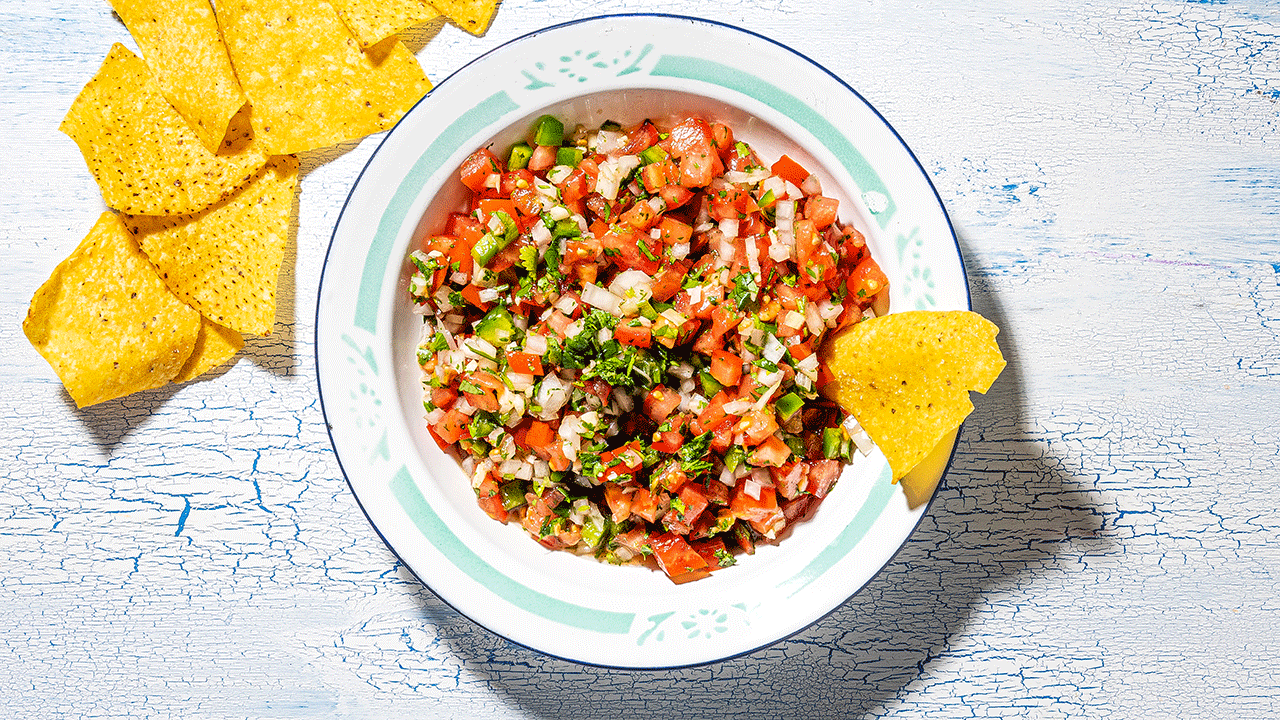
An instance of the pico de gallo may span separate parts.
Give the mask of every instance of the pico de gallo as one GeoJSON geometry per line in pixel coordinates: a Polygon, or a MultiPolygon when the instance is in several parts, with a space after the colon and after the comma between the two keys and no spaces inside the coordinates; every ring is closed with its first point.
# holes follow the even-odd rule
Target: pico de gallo
{"type": "Polygon", "coordinates": [[[888,280],[868,251],[863,234],[838,218],[839,201],[823,192],[819,178],[784,154],[769,164],[725,125],[690,116],[671,123],[567,129],[558,118],[544,115],[514,147],[477,149],[460,167],[459,179],[470,191],[469,210],[453,214],[411,254],[410,296],[425,322],[417,359],[422,369],[427,426],[443,450],[457,452],[484,512],[503,523],[518,523],[541,544],[617,563],[655,563],[676,583],[704,578],[804,518],[827,496],[855,449],[867,452],[871,442],[852,419],[818,392],[831,378],[816,352],[825,334],[885,310],[888,280]]]}

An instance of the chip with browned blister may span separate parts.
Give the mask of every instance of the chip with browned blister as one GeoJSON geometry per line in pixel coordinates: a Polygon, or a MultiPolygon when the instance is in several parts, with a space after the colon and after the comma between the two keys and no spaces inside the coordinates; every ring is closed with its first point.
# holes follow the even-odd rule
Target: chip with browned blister
{"type": "Polygon", "coordinates": [[[334,145],[388,129],[432,87],[416,59],[396,37],[391,37],[363,51],[328,2],[290,3],[279,0],[229,0],[218,3],[216,12],[234,68],[253,109],[251,118],[255,135],[271,155],[296,153],[334,145]]]}
{"type": "Polygon", "coordinates": [[[846,411],[850,412],[888,459],[895,482],[921,462],[974,409],[968,394],[974,390],[985,393],[1006,365],[995,339],[999,329],[979,314],[967,311],[910,311],[864,320],[838,333],[824,347],[824,360],[835,381],[829,391],[846,411]]]}
{"type": "Polygon", "coordinates": [[[244,112],[236,116],[219,153],[211,153],[188,124],[161,94],[142,60],[117,42],[93,79],[82,89],[59,128],[77,143],[109,206],[132,215],[168,215],[197,212],[227,196],[265,164],[268,158],[253,139],[244,112]]]}
{"type": "Polygon", "coordinates": [[[289,235],[298,173],[298,160],[292,156],[278,156],[233,195],[199,214],[173,217],[125,216],[126,223],[170,290],[214,322],[240,332],[261,336],[269,335],[274,324],[276,285],[289,235]]]}
{"type": "Polygon", "coordinates": [[[178,374],[191,354],[202,323],[198,312],[170,293],[117,215],[106,211],[72,254],[59,265],[34,295],[22,329],[33,346],[50,364],[77,405],[83,407],[166,384],[178,374]]]}
{"type": "Polygon", "coordinates": [[[217,153],[226,135],[229,123],[246,101],[234,73],[209,0],[109,0],[136,42],[161,93],[188,122],[208,150],[217,153]]]}

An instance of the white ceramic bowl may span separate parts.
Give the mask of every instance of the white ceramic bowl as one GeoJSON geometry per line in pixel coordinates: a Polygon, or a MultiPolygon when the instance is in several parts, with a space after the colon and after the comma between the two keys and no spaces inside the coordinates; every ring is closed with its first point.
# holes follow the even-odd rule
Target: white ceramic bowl
{"type": "Polygon", "coordinates": [[[458,463],[440,451],[425,429],[415,347],[422,322],[408,303],[406,257],[422,234],[439,232],[447,212],[465,203],[456,170],[465,157],[484,144],[505,149],[544,112],[589,125],[611,120],[625,124],[687,112],[726,122],[767,160],[785,152],[822,177],[825,193],[840,198],[841,218],[860,227],[891,282],[891,309],[969,309],[968,290],[953,231],[935,191],[913,155],[882,117],[841,80],[794,51],[758,35],[702,20],[652,15],[597,17],[549,28],[498,47],[442,82],[389,133],[358,180],[337,224],[323,270],[318,307],[316,345],[319,386],[332,441],[350,486],[373,526],[408,567],[443,600],[482,626],[521,645],[581,663],[630,668],[661,668],[706,663],[752,651],[795,633],[829,613],[865,585],[899,550],[928,506],[910,509],[878,451],[853,463],[811,519],[794,527],[789,536],[705,580],[675,586],[661,573],[641,567],[617,567],[541,548],[515,524],[505,527],[483,514],[458,463]]]}

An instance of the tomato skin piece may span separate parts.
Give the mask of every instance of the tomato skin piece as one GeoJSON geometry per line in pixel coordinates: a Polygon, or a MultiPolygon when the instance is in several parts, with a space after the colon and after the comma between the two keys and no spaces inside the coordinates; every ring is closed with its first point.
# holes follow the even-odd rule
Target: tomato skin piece
{"type": "Polygon", "coordinates": [[[713,572],[724,567],[721,563],[721,557],[728,554],[727,548],[723,540],[719,538],[710,538],[697,541],[691,543],[692,549],[699,554],[708,565],[709,571],[713,572]]]}
{"type": "Polygon", "coordinates": [[[798,188],[807,180],[810,174],[805,168],[784,153],[770,168],[771,173],[793,184],[798,188]]]}
{"type": "Polygon", "coordinates": [[[544,369],[542,363],[542,357],[533,353],[519,352],[510,352],[507,356],[509,365],[512,371],[519,373],[539,376],[544,374],[544,369]]]}
{"type": "Polygon", "coordinates": [[[776,435],[771,434],[755,448],[749,457],[749,461],[755,466],[770,466],[779,467],[783,465],[791,454],[791,448],[776,435]]]}
{"type": "Polygon", "coordinates": [[[458,393],[455,389],[447,387],[442,387],[438,388],[433,388],[431,394],[431,401],[434,406],[443,410],[447,410],[451,408],[458,397],[458,393]]]}
{"type": "Polygon", "coordinates": [[[736,386],[741,378],[743,363],[740,357],[730,352],[722,350],[713,351],[711,356],[710,373],[714,378],[724,386],[729,387],[736,386]]]}
{"type": "Polygon", "coordinates": [[[683,206],[690,201],[694,197],[694,193],[687,188],[679,185],[669,185],[662,187],[659,191],[659,195],[665,203],[668,210],[672,210],[683,206]]]}
{"type": "Polygon", "coordinates": [[[849,277],[847,284],[850,295],[861,304],[868,304],[875,295],[888,287],[889,280],[874,259],[868,256],[858,263],[849,277]]]}
{"type": "Polygon", "coordinates": [[[776,491],[771,487],[761,487],[759,499],[754,498],[745,491],[745,484],[739,484],[734,489],[730,503],[730,510],[736,518],[746,521],[759,532],[769,538],[776,538],[776,533],[786,525],[785,517],[778,505],[776,491]]]}
{"type": "Polygon", "coordinates": [[[615,328],[614,338],[624,345],[628,345],[636,347],[647,348],[651,346],[652,342],[651,328],[639,326],[635,327],[621,324],[615,328]]]}
{"type": "Polygon", "coordinates": [[[775,418],[775,412],[771,409],[762,408],[758,410],[752,409],[734,429],[742,434],[742,444],[748,447],[757,446],[774,435],[772,434],[780,428],[775,418]]]}
{"type": "Polygon", "coordinates": [[[491,175],[501,175],[503,168],[501,161],[487,148],[480,148],[465,160],[459,170],[460,181],[471,190],[478,193],[485,190],[488,179],[491,175]]]}
{"type": "Polygon", "coordinates": [[[657,451],[670,454],[675,453],[683,446],[684,439],[682,434],[677,429],[655,433],[658,439],[653,441],[651,447],[657,451]]]}
{"type": "Polygon", "coordinates": [[[651,290],[654,300],[658,302],[666,302],[680,292],[684,279],[687,274],[692,263],[687,260],[680,260],[663,266],[654,280],[651,290]]]}
{"type": "Polygon", "coordinates": [[[734,133],[730,127],[722,123],[711,123],[710,128],[710,137],[717,151],[722,158],[726,158],[735,150],[735,144],[734,133]]]}
{"type": "Polygon", "coordinates": [[[650,522],[656,522],[660,498],[658,493],[651,493],[646,487],[638,487],[631,496],[631,504],[630,508],[632,513],[650,522]]]}

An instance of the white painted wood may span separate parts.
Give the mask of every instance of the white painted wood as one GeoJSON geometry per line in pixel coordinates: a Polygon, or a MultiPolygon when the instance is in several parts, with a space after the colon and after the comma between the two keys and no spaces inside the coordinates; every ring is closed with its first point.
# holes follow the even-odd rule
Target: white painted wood
{"type": "Polygon", "coordinates": [[[816,59],[858,89],[896,127],[930,173],[962,239],[977,309],[998,322],[1010,366],[964,428],[954,467],[922,527],[887,570],[862,593],[797,637],[742,659],[671,673],[628,673],[579,667],[509,645],[445,607],[398,566],[355,505],[332,455],[316,398],[312,353],[316,284],[329,234],[348,190],[378,139],[305,157],[296,239],[285,262],[277,333],[213,379],[77,412],[19,330],[30,295],[104,207],[73,143],[56,131],[63,112],[115,40],[132,44],[105,2],[5,1],[0,7],[4,163],[0,166],[0,347],[3,486],[0,495],[0,705],[5,716],[366,717],[970,717],[1269,717],[1280,713],[1280,410],[1280,12],[1273,3],[1047,3],[755,0],[728,7],[674,1],[507,0],[482,39],[438,23],[410,37],[426,69],[437,81],[489,48],[546,24],[608,12],[661,11],[721,19],[773,37],[816,59]]]}

